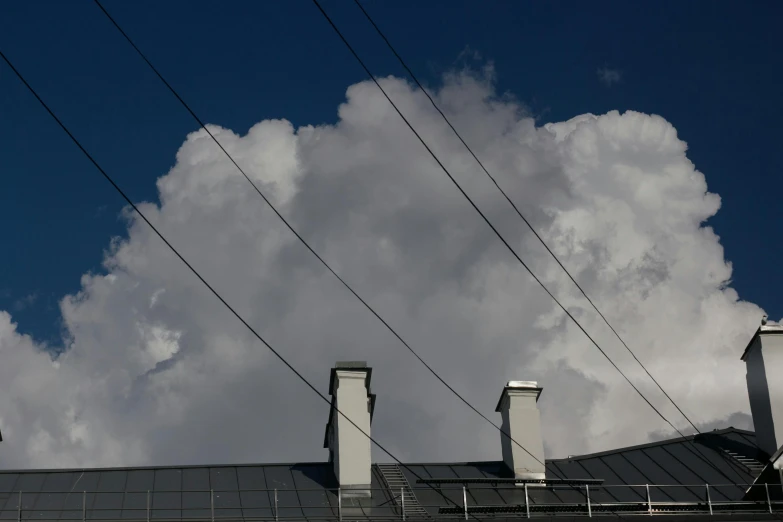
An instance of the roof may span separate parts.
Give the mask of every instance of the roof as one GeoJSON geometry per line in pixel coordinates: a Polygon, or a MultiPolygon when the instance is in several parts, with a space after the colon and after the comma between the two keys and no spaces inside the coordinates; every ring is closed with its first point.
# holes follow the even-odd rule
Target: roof
{"type": "Polygon", "coordinates": [[[756,478],[754,483],[756,486],[753,490],[748,492],[747,498],[755,500],[765,500],[768,495],[773,500],[783,500],[783,487],[774,487],[770,491],[768,485],[775,484],[779,484],[783,485],[783,447],[781,447],[769,458],[766,464],[756,478]]]}
{"type": "MultiPolygon", "coordinates": [[[[338,517],[337,483],[330,463],[301,463],[297,464],[269,464],[52,470],[0,471],[0,518],[17,518],[18,492],[22,491],[23,518],[82,519],[82,502],[86,520],[145,518],[149,494],[150,518],[210,518],[212,498],[215,517],[274,517],[276,495],[279,518],[338,517]]],[[[697,502],[705,497],[704,484],[711,484],[712,502],[743,500],[744,487],[715,485],[739,482],[753,483],[754,473],[730,453],[745,459],[769,459],[757,448],[753,432],[730,428],[697,436],[674,439],[606,452],[547,461],[547,477],[573,480],[602,479],[604,484],[590,483],[592,502],[637,502],[647,499],[643,484],[664,484],[670,487],[650,486],[652,502],[697,502]]],[[[524,488],[502,483],[510,475],[503,462],[475,462],[471,463],[421,463],[405,465],[402,470],[419,503],[433,515],[463,506],[463,485],[467,505],[477,508],[515,510],[524,505],[524,488]],[[458,479],[456,484],[425,485],[417,482],[421,479],[458,479]],[[486,481],[470,480],[498,478],[498,484],[486,481]]],[[[395,492],[389,491],[380,468],[375,465],[372,476],[373,497],[369,499],[342,499],[342,513],[375,518],[396,515],[395,492]]],[[[562,504],[584,501],[584,486],[564,484],[560,486],[528,488],[531,505],[562,504]]]]}
{"type": "MultiPolygon", "coordinates": [[[[660,484],[679,485],[659,492],[662,496],[678,501],[696,500],[704,497],[703,484],[717,485],[712,494],[712,501],[743,499],[747,488],[741,485],[751,485],[769,457],[756,444],[755,434],[749,431],[729,428],[691,436],[672,439],[605,452],[554,461],[549,464],[568,476],[579,471],[586,472],[591,476],[600,476],[606,480],[605,485],[660,484]],[[735,486],[717,486],[719,485],[738,484],[735,486]],[[684,487],[696,484],[700,487],[684,487]]],[[[617,501],[624,501],[617,492],[617,501]]]]}
{"type": "MultiPolygon", "coordinates": [[[[654,500],[679,502],[704,500],[704,484],[753,484],[755,477],[754,471],[743,464],[732,453],[757,464],[759,470],[768,458],[756,445],[754,432],[732,428],[693,436],[673,439],[598,453],[562,459],[547,460],[547,477],[573,480],[588,479],[603,479],[601,493],[607,501],[630,502],[646,498],[645,484],[666,485],[670,487],[650,489],[654,500]]],[[[410,465],[410,470],[404,470],[409,482],[414,483],[418,480],[413,475],[412,471],[425,478],[462,478],[467,485],[470,478],[489,477],[509,477],[508,472],[502,462],[471,464],[424,464],[410,465]]],[[[711,499],[716,502],[742,500],[747,488],[740,486],[715,486],[711,499]]],[[[574,497],[574,491],[556,492],[538,489],[532,491],[533,500],[544,502],[568,502],[569,497],[574,497]]],[[[434,500],[432,492],[422,491],[416,494],[434,500]]],[[[495,502],[506,501],[496,495],[495,502]]],[[[475,502],[489,502],[488,497],[475,502]]]]}

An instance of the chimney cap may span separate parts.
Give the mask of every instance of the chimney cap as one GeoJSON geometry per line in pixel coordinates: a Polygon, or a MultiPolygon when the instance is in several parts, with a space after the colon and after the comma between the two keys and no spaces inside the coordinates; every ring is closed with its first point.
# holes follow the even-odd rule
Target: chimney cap
{"type": "Polygon", "coordinates": [[[331,395],[335,395],[335,388],[337,372],[340,371],[358,371],[356,372],[364,371],[366,374],[365,385],[368,391],[368,395],[370,392],[370,387],[372,372],[372,368],[368,366],[366,361],[345,361],[341,362],[336,362],[330,373],[329,392],[331,395]]]}
{"type": "Polygon", "coordinates": [[[501,408],[503,401],[509,390],[528,390],[533,391],[536,393],[535,397],[537,401],[542,391],[542,388],[538,386],[537,381],[508,381],[502,392],[496,407],[496,412],[502,412],[501,408]]]}
{"type": "Polygon", "coordinates": [[[513,381],[508,381],[505,388],[538,388],[538,385],[536,381],[513,381]]]}
{"type": "Polygon", "coordinates": [[[337,369],[364,369],[368,368],[366,361],[343,361],[341,362],[336,362],[334,368],[337,369]]]}
{"type": "Polygon", "coordinates": [[[766,321],[759,326],[743,352],[740,360],[745,361],[756,338],[763,334],[783,334],[783,325],[770,321],[766,321]]]}

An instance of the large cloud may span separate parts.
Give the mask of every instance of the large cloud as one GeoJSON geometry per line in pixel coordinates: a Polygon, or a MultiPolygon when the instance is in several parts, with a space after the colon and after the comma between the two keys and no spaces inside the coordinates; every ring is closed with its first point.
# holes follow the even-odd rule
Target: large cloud
{"type": "MultiPolygon", "coordinates": [[[[261,121],[244,136],[212,126],[219,140],[315,247],[451,383],[490,417],[505,379],[538,379],[545,389],[541,399],[547,448],[551,457],[646,441],[649,434],[667,429],[506,251],[414,138],[372,83],[351,85],[336,124],[295,128],[286,121],[261,121]]],[[[6,439],[0,446],[1,466],[71,466],[319,460],[327,408],[236,321],[133,214],[128,213],[128,239],[114,241],[104,261],[105,273],[84,275],[81,293],[62,299],[66,351],[56,360],[15,328],[9,313],[0,313],[0,426],[6,439]]],[[[704,223],[721,205],[686,155],[686,145],[664,118],[631,112],[584,116],[538,128],[519,103],[495,97],[491,80],[467,74],[449,75],[435,96],[468,141],[642,359],[696,423],[716,422],[748,409],[740,352],[762,312],[727,286],[731,273],[718,238],[704,223]]],[[[189,135],[177,154],[176,165],[158,181],[160,202],[141,205],[150,218],[237,310],[324,392],[330,365],[339,358],[370,361],[379,402],[372,433],[402,458],[416,460],[499,459],[499,435],[436,382],[296,241],[202,130],[189,135]]],[[[685,426],[538,244],[421,95],[400,79],[388,78],[382,82],[412,122],[502,232],[611,355],[679,427],[685,426]]]]}

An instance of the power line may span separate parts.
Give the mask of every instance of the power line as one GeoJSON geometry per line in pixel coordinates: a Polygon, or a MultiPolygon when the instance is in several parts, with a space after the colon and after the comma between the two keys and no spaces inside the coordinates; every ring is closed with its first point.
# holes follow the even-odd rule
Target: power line
{"type": "Polygon", "coordinates": [[[645,372],[667,398],[694,429],[697,433],[701,433],[695,425],[653,376],[603,314],[561,261],[527,219],[484,165],[424,87],[369,14],[364,8],[359,0],[354,0],[355,3],[406,71],[443,119],[470,154],[527,226],[578,289],[592,307],[645,372]]]}
{"type": "MultiPolygon", "coordinates": [[[[364,8],[359,0],[354,0],[355,3],[406,71],[460,141],[483,171],[489,178],[527,226],[585,298],[600,317],[648,376],[677,410],[693,428],[697,434],[702,434],[698,428],[649,371],[589,296],[539,234],[500,185],[494,176],[492,176],[481,160],[477,156],[419,80],[370,15],[364,8]]],[[[695,445],[695,442],[691,438],[691,442],[695,445]]],[[[684,435],[678,431],[681,436],[684,435]]]]}
{"type": "Polygon", "coordinates": [[[652,409],[674,429],[676,429],[660,412],[638,389],[619,368],[576,319],[533,272],[510,245],[465,191],[408,120],[389,96],[366,65],[328,15],[317,0],[312,0],[340,38],[383,94],[395,110],[459,191],[516,259],[567,315],[617,370],[652,409]]]}
{"type": "MultiPolygon", "coordinates": [[[[73,142],[111,185],[162,241],[223,305],[279,360],[302,382],[368,439],[397,463],[408,471],[418,479],[423,480],[417,473],[399,459],[347,416],[322,393],[258,333],[179,252],[151,222],[146,216],[84,147],[15,67],[6,55],[0,49],[0,56],[19,79],[73,142]]],[[[446,500],[458,507],[462,507],[434,486],[429,487],[437,492],[446,500]]]]}
{"type": "MultiPolygon", "coordinates": [[[[320,4],[318,0],[311,0],[347,48],[381,92],[407,126],[455,186],[494,233],[518,261],[564,312],[643,400],[652,408],[655,413],[683,438],[686,436],[678,429],[650,402],[600,346],[576,319],[534,273],[510,245],[457,181],[401,111],[378,81],[376,77],[358,54],[320,4]]],[[[715,469],[728,478],[723,472],[713,465],[715,469]]],[[[704,457],[705,462],[712,464],[704,457]]]]}
{"type": "Polygon", "coordinates": [[[540,460],[505,431],[482,413],[442,378],[402,337],[386,320],[341,277],[309,244],[264,194],[217,139],[204,122],[169,83],[98,0],[94,0],[99,8],[134,49],[155,74],[218,146],[242,175],[251,185],[284,224],[295,236],[338,281],[366,307],[416,358],[434,376],[452,393],[467,406],[496,429],[539,463],[546,468],[546,464],[540,460]]]}

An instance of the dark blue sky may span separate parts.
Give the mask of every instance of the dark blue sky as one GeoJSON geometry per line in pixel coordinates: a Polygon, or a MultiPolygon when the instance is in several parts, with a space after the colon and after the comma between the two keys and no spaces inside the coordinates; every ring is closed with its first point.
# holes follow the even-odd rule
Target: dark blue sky
{"type": "MultiPolygon", "coordinates": [[[[778,277],[783,249],[778,241],[783,212],[776,189],[783,156],[781,44],[779,29],[783,4],[776,2],[535,2],[376,2],[365,5],[418,75],[431,84],[456,64],[467,46],[495,64],[499,91],[508,91],[530,106],[542,123],[567,119],[586,112],[601,113],[614,109],[657,113],[671,121],[690,148],[688,155],[724,202],[718,216],[710,220],[734,266],[734,285],[741,297],[761,305],[776,319],[783,316],[783,283],[778,277]],[[596,70],[604,66],[621,71],[623,80],[608,88],[598,80],[596,70]]],[[[270,2],[167,2],[106,0],[105,6],[204,120],[242,132],[263,118],[287,118],[296,125],[333,122],[347,86],[366,77],[310,1],[270,2]]],[[[170,168],[179,145],[196,124],[89,0],[0,2],[0,45],[76,135],[136,201],[156,198],[155,180],[170,168]]],[[[0,309],[10,310],[24,331],[56,344],[59,330],[57,302],[65,293],[77,291],[82,273],[98,269],[111,235],[122,234],[121,200],[5,67],[0,65],[0,216],[2,225],[0,309]]],[[[324,5],[377,75],[403,75],[403,71],[351,2],[324,1],[324,5]]]]}

